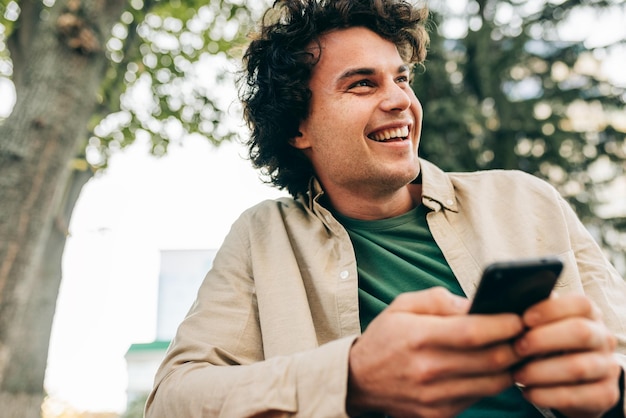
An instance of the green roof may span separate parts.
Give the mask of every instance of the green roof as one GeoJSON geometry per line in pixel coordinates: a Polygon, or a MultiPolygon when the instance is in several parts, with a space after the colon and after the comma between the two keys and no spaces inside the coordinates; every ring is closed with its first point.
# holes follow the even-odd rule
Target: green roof
{"type": "Polygon", "coordinates": [[[147,351],[165,351],[169,347],[170,341],[161,341],[157,340],[149,343],[140,343],[132,344],[128,349],[127,353],[131,353],[147,351]]]}

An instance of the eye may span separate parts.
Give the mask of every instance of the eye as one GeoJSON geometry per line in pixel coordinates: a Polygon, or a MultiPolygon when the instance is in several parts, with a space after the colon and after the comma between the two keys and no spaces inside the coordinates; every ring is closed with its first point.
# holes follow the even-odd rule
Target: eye
{"type": "Polygon", "coordinates": [[[401,84],[405,83],[409,83],[409,77],[406,75],[405,75],[398,77],[396,80],[397,83],[401,84]]]}
{"type": "Polygon", "coordinates": [[[363,80],[359,80],[350,85],[349,88],[352,89],[362,87],[360,88],[367,87],[373,87],[374,85],[370,80],[366,79],[361,79],[363,80]]]}

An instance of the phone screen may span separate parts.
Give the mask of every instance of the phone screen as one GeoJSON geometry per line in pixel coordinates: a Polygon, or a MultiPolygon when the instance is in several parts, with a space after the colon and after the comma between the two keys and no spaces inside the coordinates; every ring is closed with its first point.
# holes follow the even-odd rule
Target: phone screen
{"type": "Polygon", "coordinates": [[[563,268],[562,262],[556,257],[537,258],[495,263],[488,266],[484,271],[471,307],[469,313],[482,314],[489,314],[510,312],[521,315],[529,307],[541,301],[549,296],[563,268]]]}

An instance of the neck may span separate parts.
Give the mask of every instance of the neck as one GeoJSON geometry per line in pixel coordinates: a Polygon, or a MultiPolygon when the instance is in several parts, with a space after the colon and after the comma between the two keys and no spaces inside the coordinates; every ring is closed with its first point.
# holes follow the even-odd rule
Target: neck
{"type": "Polygon", "coordinates": [[[401,215],[420,205],[422,196],[422,184],[408,184],[400,189],[387,193],[376,193],[360,191],[356,192],[345,191],[337,192],[330,190],[325,190],[326,195],[329,203],[336,211],[345,216],[356,219],[365,220],[376,220],[389,218],[401,215]]]}

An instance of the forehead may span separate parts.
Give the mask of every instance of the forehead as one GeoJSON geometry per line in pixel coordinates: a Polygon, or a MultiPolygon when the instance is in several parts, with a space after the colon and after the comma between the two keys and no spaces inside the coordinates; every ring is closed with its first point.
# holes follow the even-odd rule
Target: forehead
{"type": "Polygon", "coordinates": [[[313,78],[321,76],[337,78],[350,69],[367,68],[376,72],[383,71],[391,71],[396,72],[404,63],[395,45],[369,29],[361,27],[354,27],[346,29],[335,30],[320,36],[319,43],[321,48],[318,62],[313,69],[313,78]]]}

